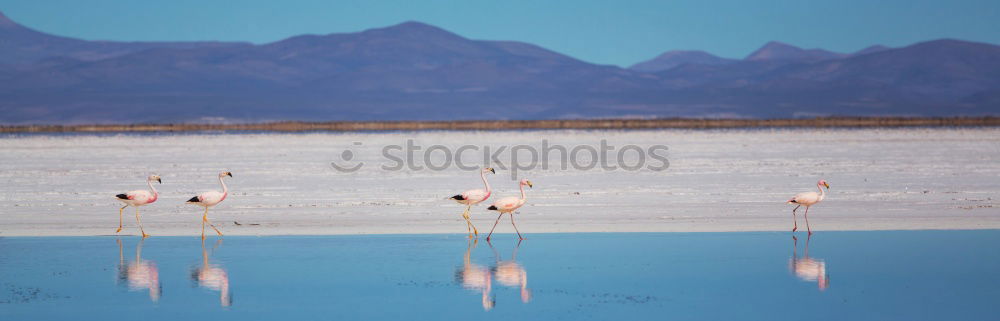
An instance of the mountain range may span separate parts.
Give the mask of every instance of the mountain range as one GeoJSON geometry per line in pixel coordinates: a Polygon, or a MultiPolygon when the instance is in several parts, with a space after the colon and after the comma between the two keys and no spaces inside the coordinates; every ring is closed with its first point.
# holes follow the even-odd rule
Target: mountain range
{"type": "Polygon", "coordinates": [[[721,58],[702,51],[669,52],[628,68],[588,63],[526,42],[471,40],[428,24],[411,22],[359,32],[297,36],[267,44],[227,42],[134,42],[88,41],[50,35],[20,25],[0,14],[0,124],[155,123],[188,122],[258,122],[263,121],[531,119],[689,117],[774,118],[824,116],[947,116],[1000,114],[1000,46],[948,39],[923,42],[900,48],[873,46],[852,54],[800,48],[777,42],[768,43],[742,60],[721,58]]]}

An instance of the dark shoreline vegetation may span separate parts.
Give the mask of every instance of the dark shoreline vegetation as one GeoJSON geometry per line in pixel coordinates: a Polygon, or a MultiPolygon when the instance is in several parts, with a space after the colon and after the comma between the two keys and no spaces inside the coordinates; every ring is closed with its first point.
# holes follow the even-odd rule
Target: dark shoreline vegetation
{"type": "Polygon", "coordinates": [[[83,125],[28,125],[0,126],[0,133],[117,132],[177,132],[200,131],[263,131],[286,132],[315,131],[382,131],[405,130],[511,130],[534,129],[703,129],[730,128],[864,128],[887,127],[971,127],[1000,126],[1000,117],[986,116],[982,117],[830,117],[799,119],[689,119],[679,118],[657,119],[591,119],[569,120],[495,120],[441,121],[399,121],[303,122],[293,121],[241,124],[105,124],[83,125]]]}

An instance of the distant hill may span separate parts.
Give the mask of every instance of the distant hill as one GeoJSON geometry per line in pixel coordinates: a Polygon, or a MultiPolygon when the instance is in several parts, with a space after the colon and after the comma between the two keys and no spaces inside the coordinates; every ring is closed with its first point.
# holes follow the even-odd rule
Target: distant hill
{"type": "Polygon", "coordinates": [[[411,22],[353,33],[298,36],[267,44],[207,42],[159,43],[96,42],[53,36],[26,28],[0,17],[0,124],[27,124],[214,122],[250,122],[284,120],[435,120],[702,117],[764,118],[827,115],[905,115],[938,116],[999,114],[1000,72],[998,46],[954,40],[931,41],[901,48],[887,48],[849,55],[816,49],[806,50],[772,41],[743,60],[728,60],[700,52],[672,52],[630,69],[588,63],[523,42],[471,40],[427,24],[411,22]]]}
{"type": "Polygon", "coordinates": [[[816,61],[834,59],[845,57],[845,54],[837,53],[820,49],[804,49],[776,41],[772,41],[755,51],[744,59],[748,61],[816,61]]]}
{"type": "Polygon", "coordinates": [[[856,52],[851,54],[853,56],[861,55],[879,52],[892,49],[892,48],[881,45],[872,45],[856,52]]]}
{"type": "Polygon", "coordinates": [[[631,70],[645,72],[657,72],[667,70],[683,64],[692,64],[715,65],[725,64],[734,62],[735,60],[718,57],[703,51],[684,51],[678,50],[676,51],[669,51],[660,55],[653,59],[638,63],[628,68],[631,70]]]}
{"type": "Polygon", "coordinates": [[[119,56],[152,48],[185,48],[208,47],[243,46],[250,45],[245,43],[209,42],[123,42],[101,41],[87,41],[45,34],[20,25],[8,18],[0,11],[0,64],[19,64],[36,62],[49,57],[59,56],[88,61],[97,60],[119,56]]]}

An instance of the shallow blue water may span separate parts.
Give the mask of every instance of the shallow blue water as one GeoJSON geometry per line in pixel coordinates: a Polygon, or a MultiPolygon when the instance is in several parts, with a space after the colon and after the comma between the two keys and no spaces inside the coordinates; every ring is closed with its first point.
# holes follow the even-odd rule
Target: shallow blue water
{"type": "Polygon", "coordinates": [[[0,237],[0,320],[109,319],[177,320],[183,318],[223,320],[295,319],[487,319],[550,320],[613,319],[900,320],[995,319],[1000,313],[1000,257],[993,248],[1000,240],[1000,231],[885,231],[879,232],[821,232],[808,239],[802,233],[795,242],[788,233],[667,233],[533,234],[520,244],[510,235],[495,236],[491,244],[483,240],[471,244],[461,235],[297,236],[293,237],[227,237],[221,242],[190,237],[152,237],[141,243],[138,237],[0,237]]]}

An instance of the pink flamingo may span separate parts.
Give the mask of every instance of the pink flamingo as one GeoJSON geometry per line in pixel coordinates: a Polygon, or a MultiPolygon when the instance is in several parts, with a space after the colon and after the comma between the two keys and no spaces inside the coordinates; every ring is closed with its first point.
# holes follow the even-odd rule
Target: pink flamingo
{"type": "Polygon", "coordinates": [[[812,234],[808,219],[808,212],[810,207],[822,201],[825,197],[825,191],[823,187],[829,190],[830,186],[825,180],[820,180],[817,184],[820,193],[810,192],[799,193],[789,200],[788,199],[787,204],[796,204],[797,206],[792,210],[793,218],[793,227],[792,232],[797,231],[797,220],[795,215],[798,208],[802,206],[806,206],[805,219],[806,219],[808,234],[812,234]]]}
{"type": "Polygon", "coordinates": [[[481,177],[485,186],[485,190],[481,189],[473,189],[467,190],[460,194],[450,197],[458,203],[468,205],[462,215],[467,223],[467,229],[470,238],[473,238],[473,233],[478,238],[478,231],[472,223],[470,219],[470,212],[471,206],[481,203],[490,197],[492,191],[485,174],[488,172],[495,174],[495,170],[492,168],[485,168],[481,170],[481,177]]]}
{"type": "Polygon", "coordinates": [[[226,185],[222,179],[227,176],[232,177],[231,172],[225,171],[218,174],[219,181],[222,187],[222,192],[212,191],[204,192],[188,200],[186,203],[201,206],[205,208],[202,221],[202,240],[205,240],[205,223],[208,223],[219,236],[224,235],[208,220],[207,216],[209,208],[218,204],[225,200],[228,194],[228,190],[226,185]]]}
{"type": "Polygon", "coordinates": [[[493,205],[488,208],[488,210],[494,210],[500,213],[491,231],[487,237],[487,241],[489,241],[494,230],[499,221],[506,212],[510,214],[511,221],[518,235],[519,239],[523,240],[524,239],[519,232],[514,221],[514,216],[513,212],[524,205],[526,202],[526,194],[524,188],[526,186],[533,188],[532,183],[526,179],[522,179],[519,183],[520,191],[521,195],[520,198],[516,197],[506,197],[495,201],[493,205]]]}
{"type": "Polygon", "coordinates": [[[125,204],[120,210],[120,223],[119,227],[116,231],[117,234],[123,229],[123,211],[126,207],[131,206],[135,207],[136,211],[136,219],[141,231],[143,239],[151,235],[145,233],[142,226],[139,211],[140,206],[151,204],[158,199],[158,193],[155,188],[151,183],[152,181],[156,181],[161,184],[163,183],[159,175],[150,175],[147,179],[147,183],[151,191],[140,190],[136,190],[121,194],[117,194],[116,196],[118,200],[125,204]]]}

